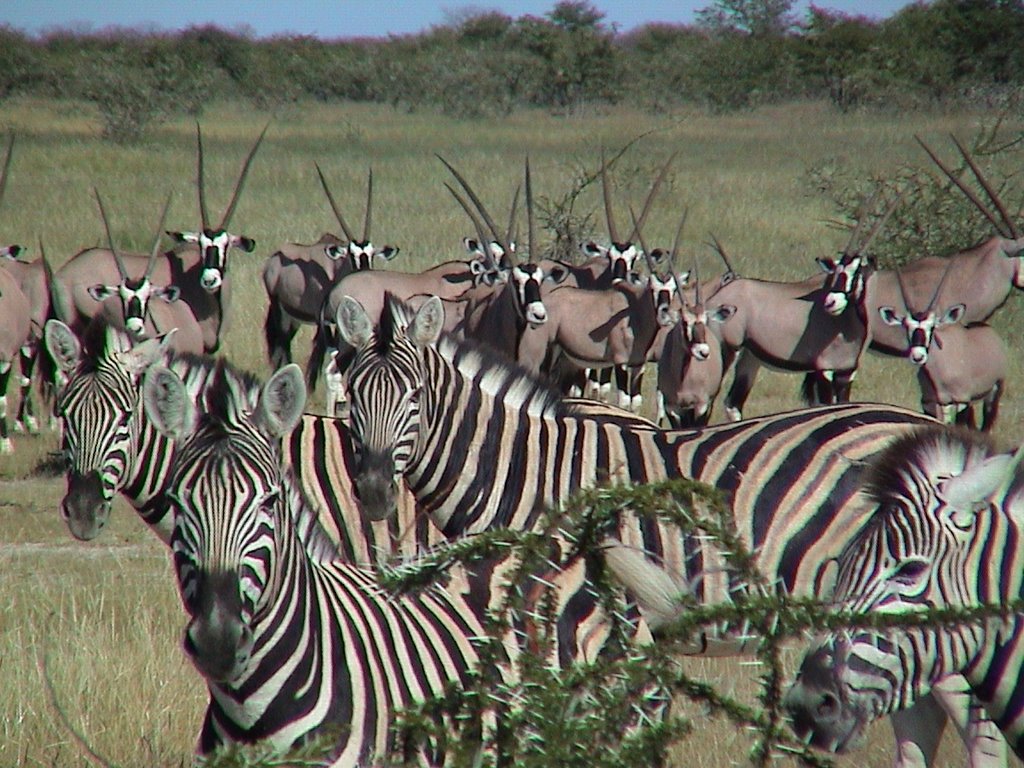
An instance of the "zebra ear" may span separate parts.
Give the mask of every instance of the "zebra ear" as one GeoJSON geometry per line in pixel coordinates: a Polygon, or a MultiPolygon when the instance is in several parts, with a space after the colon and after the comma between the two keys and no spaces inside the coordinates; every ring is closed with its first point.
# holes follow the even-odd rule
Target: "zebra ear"
{"type": "Polygon", "coordinates": [[[363,348],[370,339],[373,331],[373,324],[362,305],[355,299],[347,295],[342,297],[336,316],[336,324],[344,340],[351,346],[357,349],[363,348]]]}
{"type": "Polygon", "coordinates": [[[1007,454],[998,454],[968,468],[961,474],[938,483],[936,488],[938,496],[944,500],[953,510],[954,522],[959,527],[966,527],[972,522],[977,509],[988,505],[1000,491],[1006,488],[1010,479],[1009,474],[1016,470],[1015,456],[1007,454]]]}
{"type": "Polygon", "coordinates": [[[157,338],[147,339],[138,343],[128,350],[119,353],[120,362],[132,376],[136,379],[163,357],[177,328],[172,328],[171,330],[157,338]]]}
{"type": "Polygon", "coordinates": [[[407,331],[408,338],[415,344],[422,347],[434,345],[439,339],[444,323],[444,308],[440,298],[432,295],[418,310],[407,331]]]}
{"type": "Polygon", "coordinates": [[[194,427],[196,416],[196,408],[182,381],[173,371],[161,364],[150,367],[143,378],[142,397],[147,416],[159,432],[172,439],[179,440],[190,433],[194,427]]]}
{"type": "Polygon", "coordinates": [[[61,371],[67,374],[76,369],[82,358],[82,352],[81,345],[76,335],[65,323],[55,319],[51,319],[46,322],[44,329],[44,341],[46,348],[61,371]]]}
{"type": "Polygon", "coordinates": [[[256,412],[257,423],[264,432],[273,438],[283,437],[295,427],[302,415],[306,400],[307,392],[301,370],[298,365],[293,363],[279,369],[266,383],[261,391],[256,412]]]}

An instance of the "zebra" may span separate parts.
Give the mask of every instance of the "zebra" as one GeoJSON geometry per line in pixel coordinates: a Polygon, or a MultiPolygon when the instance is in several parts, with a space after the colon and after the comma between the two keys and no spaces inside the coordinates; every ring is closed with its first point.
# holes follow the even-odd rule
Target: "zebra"
{"type": "MultiPolygon", "coordinates": [[[[989,440],[969,430],[930,428],[902,437],[879,456],[864,482],[874,512],[839,557],[834,604],[855,613],[910,615],[932,608],[966,608],[1017,601],[1024,597],[1024,567],[1021,450],[1015,455],[998,453],[989,440]]],[[[965,622],[835,631],[818,638],[807,651],[797,679],[785,698],[797,733],[812,744],[831,751],[843,751],[857,746],[869,721],[915,705],[943,676],[962,674],[992,720],[998,725],[1018,756],[1024,757],[1024,692],[1021,685],[1024,616],[1019,610],[1002,616],[965,622]]],[[[1005,746],[1000,740],[991,744],[994,764],[1005,746]]]]}
{"type": "MultiPolygon", "coordinates": [[[[437,298],[426,302],[415,312],[390,296],[377,328],[355,300],[344,302],[339,313],[339,330],[356,352],[348,370],[351,428],[358,458],[353,477],[360,508],[371,520],[386,517],[393,508],[398,479],[403,479],[419,505],[449,539],[500,527],[531,529],[546,509],[561,504],[574,490],[610,482],[643,483],[682,475],[720,488],[731,502],[738,531],[756,556],[759,567],[786,593],[803,596],[828,595],[833,571],[829,564],[864,519],[859,484],[863,463],[904,433],[933,420],[896,406],[851,403],[772,415],[700,430],[661,431],[645,419],[620,412],[614,419],[597,416],[476,345],[441,334],[443,307],[437,298]]],[[[641,612],[653,630],[678,614],[680,593],[711,603],[729,600],[729,584],[722,569],[702,568],[701,543],[635,515],[623,515],[618,535],[606,542],[606,555],[613,571],[640,601],[641,612]]],[[[928,763],[926,729],[941,730],[946,715],[936,712],[939,723],[896,722],[900,765],[928,763]]],[[[733,653],[744,651],[735,638],[706,636],[694,640],[696,652],[733,653]]],[[[937,692],[944,707],[961,723],[964,705],[937,692]]]]}
{"type": "Polygon", "coordinates": [[[456,577],[447,586],[394,594],[380,588],[375,570],[349,563],[319,524],[319,517],[282,461],[278,443],[299,421],[306,396],[301,369],[291,364],[275,373],[260,390],[254,408],[245,387],[219,367],[200,407],[182,381],[168,367],[152,366],[143,383],[143,400],[150,419],[163,434],[179,442],[166,490],[174,521],[171,542],[175,572],[187,617],[183,647],[206,682],[211,697],[199,740],[199,751],[205,755],[224,745],[262,741],[279,750],[321,735],[332,739],[329,766],[371,765],[395,753],[432,765],[445,763],[443,739],[414,747],[398,741],[394,729],[398,711],[446,695],[452,683],[466,688],[484,659],[499,685],[512,673],[505,661],[516,649],[509,632],[490,641],[486,622],[491,595],[456,577]]]}
{"type": "MultiPolygon", "coordinates": [[[[215,358],[171,351],[166,338],[136,342],[123,331],[99,323],[91,325],[81,342],[63,322],[50,320],[45,327],[44,340],[48,351],[68,380],[59,395],[56,411],[62,420],[62,451],[66,465],[67,491],[61,503],[61,514],[75,539],[91,540],[100,534],[108,520],[115,495],[121,493],[163,543],[169,543],[173,522],[163,498],[175,444],[153,427],[141,405],[141,377],[153,364],[164,364],[181,377],[195,402],[208,385],[215,369],[215,358]]],[[[294,467],[305,492],[323,512],[322,524],[352,562],[372,563],[384,556],[409,557],[441,540],[424,516],[417,517],[411,495],[403,493],[395,521],[371,524],[346,511],[356,508],[350,479],[354,460],[348,427],[340,420],[304,414],[283,445],[287,463],[294,467]]],[[[224,374],[236,377],[253,404],[260,388],[257,379],[228,365],[224,374]]]]}

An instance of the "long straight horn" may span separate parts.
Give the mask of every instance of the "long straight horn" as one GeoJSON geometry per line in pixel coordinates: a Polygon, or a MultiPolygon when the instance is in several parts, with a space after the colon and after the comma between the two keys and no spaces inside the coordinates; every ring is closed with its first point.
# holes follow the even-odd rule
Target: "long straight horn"
{"type": "Polygon", "coordinates": [[[127,279],[128,275],[120,254],[115,245],[109,220],[107,216],[103,202],[98,190],[94,186],[93,191],[97,201],[107,236],[109,249],[111,250],[122,281],[127,279]]]}
{"type": "Polygon", "coordinates": [[[200,123],[197,120],[196,125],[197,147],[197,182],[198,196],[202,227],[205,230],[209,229],[209,216],[205,193],[204,154],[200,123]]]}
{"type": "Polygon", "coordinates": [[[638,221],[635,211],[631,205],[629,205],[629,210],[634,227],[635,235],[638,239],[648,267],[649,273],[653,275],[656,271],[656,267],[653,260],[651,253],[647,246],[640,227],[638,221]]]}
{"type": "Polygon", "coordinates": [[[991,201],[996,207],[1014,239],[1020,237],[1019,232],[1014,222],[1000,198],[983,174],[971,155],[961,143],[956,136],[951,134],[951,138],[991,201]]]}
{"type": "Polygon", "coordinates": [[[482,202],[462,175],[446,160],[441,155],[436,155],[438,158],[453,175],[465,191],[490,230],[492,238],[498,242],[510,257],[511,252],[508,243],[503,240],[500,232],[482,202]]]}
{"type": "Polygon", "coordinates": [[[369,242],[370,238],[371,224],[372,208],[373,176],[372,167],[370,167],[368,175],[367,199],[364,223],[363,242],[369,242]]]}
{"type": "Polygon", "coordinates": [[[217,228],[221,229],[227,228],[233,215],[253,159],[262,142],[269,127],[271,121],[268,121],[247,156],[234,189],[231,200],[217,228]]]}
{"type": "Polygon", "coordinates": [[[868,216],[868,211],[874,209],[874,204],[880,192],[880,188],[876,188],[874,192],[865,200],[862,201],[858,209],[856,222],[848,242],[842,253],[849,255],[857,251],[856,244],[862,232],[868,216]]]}
{"type": "Polygon", "coordinates": [[[473,223],[476,230],[479,245],[484,254],[484,258],[486,262],[491,268],[496,270],[498,267],[494,260],[493,255],[489,246],[489,240],[484,230],[483,224],[468,204],[451,185],[446,182],[443,184],[453,196],[470,218],[473,223]]]}
{"type": "Polygon", "coordinates": [[[168,194],[167,199],[163,208],[157,229],[155,239],[150,254],[145,273],[145,278],[148,279],[151,275],[154,268],[159,251],[166,219],[173,195],[173,191],[168,194]]]}
{"type": "Polygon", "coordinates": [[[878,218],[873,227],[858,249],[861,254],[867,251],[871,244],[900,203],[906,196],[910,188],[910,184],[906,184],[908,185],[897,195],[879,218],[878,218]]]}
{"type": "Polygon", "coordinates": [[[711,234],[713,242],[713,246],[720,256],[724,263],[728,274],[736,274],[729,261],[726,251],[718,239],[714,234],[711,234]]]}
{"type": "Polygon", "coordinates": [[[688,208],[684,208],[673,242],[672,249],[670,253],[670,259],[673,263],[677,255],[681,241],[681,239],[683,230],[688,217],[688,208]]]}
{"type": "Polygon", "coordinates": [[[988,220],[1003,237],[1012,237],[1013,233],[1005,231],[1001,224],[992,213],[981,201],[976,194],[959,179],[938,157],[924,142],[916,133],[914,137],[931,158],[946,175],[968,198],[988,220]]]}
{"type": "Polygon", "coordinates": [[[697,305],[701,305],[702,301],[700,285],[699,268],[699,258],[695,257],[693,270],[694,278],[695,297],[697,305]]]}
{"type": "Polygon", "coordinates": [[[315,167],[322,187],[326,195],[333,212],[347,240],[350,242],[355,241],[352,233],[344,219],[328,185],[327,181],[319,165],[315,162],[315,167]]]}
{"type": "Polygon", "coordinates": [[[902,277],[901,270],[897,269],[895,272],[899,289],[905,310],[909,314],[913,314],[913,308],[912,308],[906,291],[906,287],[902,277]]]}
{"type": "Polygon", "coordinates": [[[13,155],[13,148],[15,141],[15,135],[12,131],[9,138],[4,162],[2,172],[0,175],[0,202],[2,202],[6,189],[8,178],[8,174],[13,155]]]}
{"type": "Polygon", "coordinates": [[[517,221],[518,206],[521,187],[517,185],[513,196],[509,219],[508,227],[506,233],[506,240],[510,246],[515,241],[515,229],[517,221]]]}
{"type": "Polygon", "coordinates": [[[936,287],[925,311],[930,311],[932,310],[944,284],[950,272],[953,265],[953,259],[947,259],[947,265],[936,287]]]}
{"type": "Polygon", "coordinates": [[[607,173],[607,165],[604,151],[602,148],[601,157],[602,162],[601,169],[601,175],[603,196],[606,218],[610,241],[614,244],[620,242],[618,232],[614,220],[610,188],[607,173]]]}
{"type": "Polygon", "coordinates": [[[639,229],[643,226],[650,211],[653,200],[678,152],[674,152],[670,157],[659,173],[651,187],[646,198],[638,221],[634,221],[634,230],[629,239],[631,241],[638,233],[639,229]]]}
{"type": "Polygon", "coordinates": [[[527,212],[528,232],[528,250],[529,258],[532,262],[536,257],[535,250],[536,241],[535,232],[531,176],[529,160],[528,155],[525,160],[525,191],[527,212]]]}

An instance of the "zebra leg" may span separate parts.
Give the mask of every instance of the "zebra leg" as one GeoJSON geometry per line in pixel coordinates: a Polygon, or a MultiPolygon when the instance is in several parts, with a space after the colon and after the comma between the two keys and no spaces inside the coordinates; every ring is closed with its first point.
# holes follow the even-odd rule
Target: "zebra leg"
{"type": "Polygon", "coordinates": [[[10,439],[8,426],[7,411],[7,391],[12,369],[12,365],[11,361],[0,362],[0,454],[9,453],[13,452],[13,445],[10,439]]]}
{"type": "Polygon", "coordinates": [[[896,753],[894,759],[894,768],[927,768],[934,765],[935,759],[948,718],[946,711],[934,695],[930,694],[916,701],[912,707],[894,712],[890,716],[896,743],[896,753]]]}
{"type": "Polygon", "coordinates": [[[26,431],[31,434],[37,434],[39,430],[31,391],[32,379],[38,354],[38,346],[34,344],[27,344],[21,348],[19,357],[21,374],[20,383],[20,403],[14,427],[16,431],[26,431]]]}
{"type": "Polygon", "coordinates": [[[949,718],[956,728],[966,748],[969,768],[1004,768],[1008,762],[1008,745],[1001,731],[988,717],[983,705],[972,695],[968,682],[961,675],[954,675],[942,679],[933,686],[931,695],[949,718]]]}

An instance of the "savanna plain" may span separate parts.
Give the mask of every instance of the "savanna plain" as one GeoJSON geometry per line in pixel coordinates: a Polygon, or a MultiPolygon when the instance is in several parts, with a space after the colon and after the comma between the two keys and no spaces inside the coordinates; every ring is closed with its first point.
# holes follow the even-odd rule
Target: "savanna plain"
{"type": "MultiPolygon", "coordinates": [[[[646,242],[668,246],[683,208],[689,210],[680,263],[689,269],[698,258],[703,275],[718,274],[722,265],[706,244],[712,233],[724,244],[740,274],[786,281],[815,273],[814,257],[836,254],[846,242],[846,233],[826,225],[838,212],[811,180],[811,169],[834,165],[855,178],[890,174],[903,165],[927,166],[914,134],[945,148],[949,131],[968,139],[994,115],[982,113],[840,114],[822,104],[800,103],[722,116],[693,111],[654,116],[623,110],[572,118],[525,111],[501,120],[463,121],[361,105],[300,105],[271,114],[238,102],[208,107],[201,119],[206,147],[207,198],[215,219],[226,205],[243,157],[265,122],[274,117],[232,222],[233,230],[256,238],[256,251],[232,255],[233,304],[224,355],[236,364],[264,376],[269,372],[262,328],[268,301],[259,275],[264,261],[282,242],[310,242],[337,225],[317,182],[313,162],[319,162],[350,225],[361,228],[367,170],[374,170],[373,241],[402,247],[391,268],[414,270],[463,255],[460,238],[473,233],[470,222],[442,185],[450,179],[434,153],[456,164],[501,221],[529,156],[537,205],[564,197],[581,168],[596,170],[602,147],[612,153],[643,133],[614,169],[620,230],[628,223],[627,200],[638,206],[661,163],[678,153],[645,227],[646,242]]],[[[0,457],[0,766],[75,766],[91,763],[72,728],[109,762],[125,766],[188,766],[206,703],[205,687],[179,648],[184,619],[166,549],[119,499],[104,534],[88,544],[73,540],[57,512],[64,479],[37,470],[59,446],[56,432],[15,437],[15,454],[0,457]]],[[[148,251],[163,201],[173,191],[167,229],[198,229],[194,122],[183,117],[163,123],[141,144],[123,147],[100,141],[98,117],[85,104],[8,99],[0,127],[17,133],[18,142],[0,218],[2,242],[24,244],[35,259],[41,242],[55,267],[105,238],[91,188],[103,194],[116,237],[124,249],[148,251]]],[[[1024,323],[1021,298],[1015,294],[993,319],[1011,353],[1011,370],[995,438],[1007,446],[1024,438],[1021,359],[1016,342],[1024,323]]],[[[745,762],[750,743],[729,721],[709,719],[674,750],[676,766],[724,766],[745,762]]],[[[867,355],[854,385],[853,399],[918,406],[917,386],[909,362],[867,355]]],[[[763,372],[746,411],[754,415],[799,407],[799,378],[791,374],[763,372]]],[[[735,659],[686,662],[727,690],[756,695],[756,670],[735,659]]],[[[892,733],[885,722],[875,725],[865,748],[836,760],[840,766],[889,766],[892,756],[892,733]]],[[[599,188],[592,184],[577,202],[576,213],[590,216],[595,239],[605,239],[599,188]]],[[[963,749],[948,732],[940,756],[941,764],[963,763],[963,749]]],[[[303,364],[313,334],[306,328],[293,347],[303,364]]],[[[319,390],[306,407],[323,407],[319,390]]]]}

